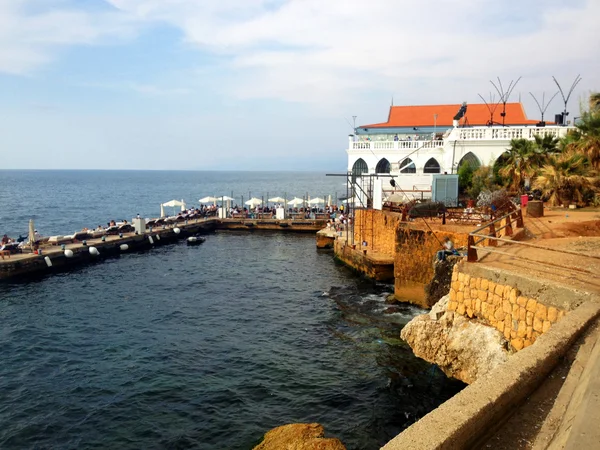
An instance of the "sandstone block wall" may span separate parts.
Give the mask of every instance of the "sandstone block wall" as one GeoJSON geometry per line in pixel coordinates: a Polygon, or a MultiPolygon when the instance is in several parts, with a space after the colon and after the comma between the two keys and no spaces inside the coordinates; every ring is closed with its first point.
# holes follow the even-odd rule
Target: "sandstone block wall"
{"type": "Polygon", "coordinates": [[[467,245],[468,233],[454,233],[438,231],[433,232],[428,230],[416,229],[409,224],[403,224],[396,229],[396,248],[394,269],[395,285],[395,296],[399,299],[414,299],[413,303],[426,307],[430,307],[425,301],[425,295],[424,286],[431,281],[434,274],[433,263],[436,252],[442,249],[440,242],[445,236],[449,236],[457,249],[467,245]]]}
{"type": "Polygon", "coordinates": [[[523,296],[518,289],[510,285],[500,284],[483,277],[476,277],[460,272],[459,266],[455,266],[453,271],[448,310],[472,318],[477,318],[502,332],[513,348],[518,351],[533,344],[540,335],[546,332],[565,315],[566,311],[555,306],[548,306],[535,298],[523,296]]]}
{"type": "Polygon", "coordinates": [[[395,249],[396,229],[401,220],[400,216],[386,211],[374,210],[356,210],[354,224],[354,242],[358,248],[366,240],[367,246],[362,248],[370,252],[378,253],[384,255],[393,256],[395,249]]]}

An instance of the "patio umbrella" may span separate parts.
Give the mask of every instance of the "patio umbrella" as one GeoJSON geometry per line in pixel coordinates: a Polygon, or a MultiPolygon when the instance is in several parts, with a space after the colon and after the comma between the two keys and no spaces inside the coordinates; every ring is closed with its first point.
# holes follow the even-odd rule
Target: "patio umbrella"
{"type": "Polygon", "coordinates": [[[315,197],[307,202],[308,204],[313,205],[324,203],[325,203],[325,200],[321,198],[317,197],[315,197]]]}
{"type": "Polygon", "coordinates": [[[162,203],[160,206],[160,218],[165,217],[164,207],[162,203]]]}
{"type": "Polygon", "coordinates": [[[235,199],[231,197],[227,196],[223,196],[221,197],[217,197],[218,200],[225,201],[234,201],[235,199]]]}
{"type": "Polygon", "coordinates": [[[171,200],[162,204],[162,206],[171,207],[176,208],[174,207],[181,206],[182,212],[185,208],[185,204],[182,199],[182,201],[175,200],[171,200]]]}
{"type": "Polygon", "coordinates": [[[245,202],[245,205],[248,205],[253,207],[258,205],[262,204],[262,200],[254,197],[249,200],[245,202]]]}
{"type": "Polygon", "coordinates": [[[281,197],[274,197],[267,200],[270,202],[281,203],[285,203],[286,201],[286,199],[281,197]]]}
{"type": "Polygon", "coordinates": [[[304,203],[304,199],[296,197],[293,198],[293,199],[287,202],[288,204],[289,205],[296,206],[300,205],[304,203]]]}
{"type": "Polygon", "coordinates": [[[218,200],[216,197],[208,196],[199,200],[199,203],[205,204],[208,203],[214,203],[218,200]]]}

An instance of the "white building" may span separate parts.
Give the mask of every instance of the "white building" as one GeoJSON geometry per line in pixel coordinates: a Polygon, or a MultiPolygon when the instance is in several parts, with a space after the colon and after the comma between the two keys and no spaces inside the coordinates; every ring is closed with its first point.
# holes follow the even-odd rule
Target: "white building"
{"type": "MultiPolygon", "coordinates": [[[[570,127],[543,124],[527,119],[521,103],[507,103],[504,108],[501,103],[492,114],[486,104],[461,105],[391,106],[387,122],[360,126],[349,136],[348,157],[348,171],[357,176],[368,174],[393,174],[397,190],[401,190],[417,198],[427,198],[431,196],[432,174],[455,174],[462,163],[468,163],[475,167],[482,165],[491,165],[509,148],[511,139],[522,138],[533,140],[535,135],[563,137],[570,127]]],[[[391,176],[382,177],[383,191],[395,190],[390,184],[391,176]]]]}

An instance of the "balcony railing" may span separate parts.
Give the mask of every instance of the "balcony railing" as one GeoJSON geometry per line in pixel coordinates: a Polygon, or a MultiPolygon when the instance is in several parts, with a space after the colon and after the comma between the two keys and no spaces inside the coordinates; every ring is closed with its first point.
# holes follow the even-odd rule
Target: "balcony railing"
{"type": "Polygon", "coordinates": [[[506,127],[497,126],[491,127],[482,127],[456,128],[447,131],[444,140],[409,140],[387,141],[355,141],[353,136],[349,136],[349,150],[404,150],[431,149],[442,148],[446,142],[459,140],[474,141],[492,141],[518,139],[522,138],[532,140],[536,134],[541,137],[550,136],[559,138],[565,136],[572,127],[560,126],[550,126],[544,127],[526,126],[518,127],[514,126],[506,127]]]}
{"type": "Polygon", "coordinates": [[[391,141],[359,141],[357,142],[350,140],[350,150],[414,150],[422,148],[429,149],[442,148],[444,143],[442,140],[429,141],[423,140],[417,140],[411,141],[407,140],[391,141]]]}

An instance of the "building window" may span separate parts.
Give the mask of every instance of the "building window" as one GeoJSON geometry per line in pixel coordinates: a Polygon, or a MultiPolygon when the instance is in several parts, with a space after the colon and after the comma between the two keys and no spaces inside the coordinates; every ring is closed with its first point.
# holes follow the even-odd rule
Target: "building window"
{"type": "Polygon", "coordinates": [[[390,173],[391,169],[389,161],[385,158],[382,158],[378,163],[376,167],[376,173],[390,173]]]}
{"type": "Polygon", "coordinates": [[[438,173],[442,172],[439,164],[435,158],[430,158],[425,164],[423,172],[429,174],[438,173]]]}
{"type": "Polygon", "coordinates": [[[413,161],[409,158],[406,158],[400,162],[400,173],[408,174],[411,173],[416,173],[416,167],[413,161]]]}

